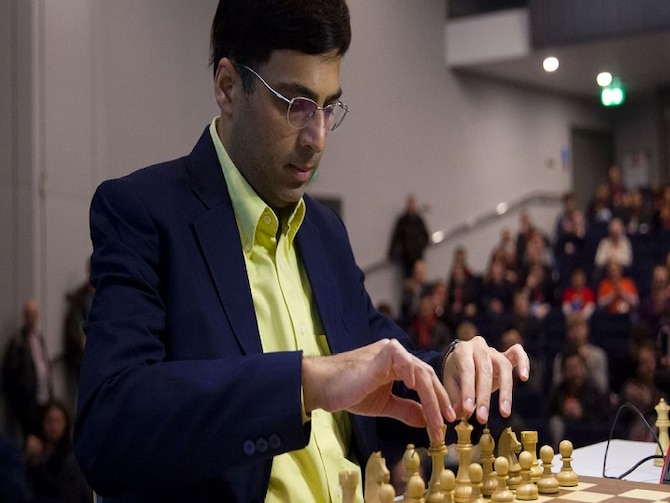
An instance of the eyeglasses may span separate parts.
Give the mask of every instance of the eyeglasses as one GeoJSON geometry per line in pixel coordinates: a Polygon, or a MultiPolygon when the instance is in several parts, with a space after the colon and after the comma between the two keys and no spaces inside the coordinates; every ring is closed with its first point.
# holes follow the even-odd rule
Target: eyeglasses
{"type": "Polygon", "coordinates": [[[324,115],[325,126],[328,131],[333,131],[338,128],[349,111],[349,107],[340,101],[321,107],[314,100],[304,97],[295,97],[291,99],[287,98],[273,88],[255,71],[251,68],[245,65],[240,65],[241,67],[255,75],[265,86],[270,91],[277,97],[286,102],[288,105],[286,117],[288,124],[292,127],[298,129],[303,129],[311,122],[318,110],[323,111],[324,115]]]}

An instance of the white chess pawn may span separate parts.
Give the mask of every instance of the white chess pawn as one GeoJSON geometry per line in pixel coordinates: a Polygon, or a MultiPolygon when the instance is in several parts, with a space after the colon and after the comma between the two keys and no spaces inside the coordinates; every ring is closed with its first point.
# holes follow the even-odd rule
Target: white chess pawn
{"type": "Polygon", "coordinates": [[[540,494],[554,494],[559,492],[559,483],[552,471],[554,452],[553,448],[548,445],[544,445],[540,450],[540,458],[542,461],[543,472],[541,477],[537,482],[538,490],[540,494]]]}
{"type": "Polygon", "coordinates": [[[571,464],[572,460],[573,444],[568,440],[562,440],[559,445],[559,451],[561,455],[563,464],[561,470],[556,476],[560,486],[565,487],[573,487],[578,485],[578,477],[572,468],[571,464]]]}

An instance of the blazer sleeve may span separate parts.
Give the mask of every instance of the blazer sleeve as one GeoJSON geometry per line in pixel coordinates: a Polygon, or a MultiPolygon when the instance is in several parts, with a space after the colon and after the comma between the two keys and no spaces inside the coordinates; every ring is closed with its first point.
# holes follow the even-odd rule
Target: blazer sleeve
{"type": "MultiPolygon", "coordinates": [[[[303,425],[301,414],[301,352],[246,354],[234,345],[236,341],[223,321],[204,335],[207,310],[198,305],[199,299],[182,300],[179,317],[193,321],[176,323],[167,305],[172,270],[186,271],[196,284],[206,280],[188,269],[194,267],[170,247],[184,246],[167,232],[158,211],[136,185],[122,179],[101,184],[93,198],[90,211],[91,235],[94,249],[91,266],[95,294],[86,328],[87,341],[82,364],[77,419],[74,433],[76,457],[93,488],[104,495],[174,483],[182,486],[207,480],[246,463],[267,463],[276,454],[304,447],[309,439],[309,427],[303,425]],[[198,357],[193,347],[204,343],[210,344],[198,357]],[[167,341],[180,340],[183,347],[176,348],[167,341]]],[[[170,205],[170,198],[162,194],[164,205],[170,205]]]]}

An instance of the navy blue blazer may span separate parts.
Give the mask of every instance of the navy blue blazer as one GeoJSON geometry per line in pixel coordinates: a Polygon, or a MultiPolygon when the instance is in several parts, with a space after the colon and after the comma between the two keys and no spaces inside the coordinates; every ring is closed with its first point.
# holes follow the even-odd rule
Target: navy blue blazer
{"type": "MultiPolygon", "coordinates": [[[[90,214],[91,236],[94,249],[91,265],[92,282],[96,290],[86,329],[87,341],[82,364],[75,435],[76,455],[91,485],[109,501],[241,501],[264,501],[274,455],[306,446],[311,429],[301,421],[301,352],[263,353],[234,211],[211,137],[207,128],[190,155],[101,184],[92,200],[90,214]]],[[[304,263],[331,352],[339,353],[388,337],[396,338],[409,348],[409,339],[399,327],[376,311],[365,289],[362,271],[356,266],[344,225],[335,212],[305,195],[306,216],[296,238],[299,256],[304,263]]],[[[376,419],[352,415],[352,451],[363,463],[378,446],[376,419]]],[[[438,353],[421,353],[421,357],[437,368],[441,359],[438,353]]]]}

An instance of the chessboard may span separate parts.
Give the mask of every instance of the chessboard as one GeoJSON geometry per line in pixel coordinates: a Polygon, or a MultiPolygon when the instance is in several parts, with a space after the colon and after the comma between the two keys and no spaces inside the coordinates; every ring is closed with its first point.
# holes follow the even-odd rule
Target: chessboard
{"type": "MultiPolygon", "coordinates": [[[[449,447],[456,450],[459,461],[456,471],[445,467],[445,457],[449,450],[444,442],[431,443],[427,453],[431,460],[431,473],[424,476],[420,468],[420,457],[414,445],[408,444],[402,459],[403,479],[406,484],[404,494],[396,495],[394,488],[389,482],[389,471],[380,452],[373,453],[365,467],[363,494],[365,503],[388,503],[396,501],[423,503],[508,503],[522,501],[536,501],[540,503],[553,501],[593,503],[608,502],[641,503],[670,502],[670,485],[656,484],[615,479],[581,476],[572,469],[573,445],[568,439],[559,443],[560,461],[554,470],[554,449],[547,444],[538,449],[538,436],[536,431],[521,431],[519,440],[510,427],[506,428],[496,442],[486,427],[476,447],[471,442],[472,425],[464,418],[455,427],[459,442],[449,447]]],[[[354,502],[359,472],[342,472],[340,476],[343,503],[354,502]]]]}

